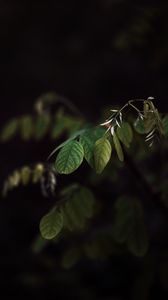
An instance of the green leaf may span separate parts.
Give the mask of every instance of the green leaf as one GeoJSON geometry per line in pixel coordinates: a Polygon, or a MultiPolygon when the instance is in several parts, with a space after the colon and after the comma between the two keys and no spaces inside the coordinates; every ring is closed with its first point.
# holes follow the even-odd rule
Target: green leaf
{"type": "Polygon", "coordinates": [[[110,143],[107,139],[103,137],[103,138],[98,139],[95,144],[94,149],[94,164],[96,172],[99,174],[103,171],[109,161],[111,156],[112,148],[110,143]]]}
{"type": "Polygon", "coordinates": [[[116,214],[115,217],[115,221],[113,227],[113,231],[114,237],[118,243],[126,243],[128,248],[131,253],[137,256],[144,256],[146,253],[148,249],[148,241],[147,234],[144,222],[143,211],[141,204],[137,199],[131,199],[124,197],[118,199],[115,205],[116,214]]]}
{"type": "Polygon", "coordinates": [[[62,143],[52,151],[48,158],[49,159],[60,149],[66,145],[71,141],[77,138],[80,134],[84,133],[86,129],[81,129],[83,130],[80,130],[71,135],[70,138],[69,138],[65,141],[62,143]]]}
{"type": "Polygon", "coordinates": [[[10,139],[14,137],[17,132],[18,128],[18,119],[12,119],[11,121],[7,123],[5,127],[2,129],[1,136],[1,140],[2,142],[6,142],[10,140],[10,139]]]}
{"type": "Polygon", "coordinates": [[[80,137],[80,142],[82,145],[84,149],[84,156],[89,165],[93,168],[94,168],[94,146],[96,141],[103,136],[104,132],[104,129],[99,127],[100,128],[94,128],[86,130],[80,137]]]}
{"type": "Polygon", "coordinates": [[[15,171],[14,172],[10,177],[9,175],[9,184],[10,188],[13,188],[18,186],[20,182],[21,177],[19,171],[17,170],[15,171]]]}
{"type": "Polygon", "coordinates": [[[134,128],[137,133],[141,134],[145,134],[146,132],[145,133],[144,121],[138,117],[134,123],[134,128]]]}
{"type": "Polygon", "coordinates": [[[124,161],[124,157],[122,148],[119,140],[116,134],[114,132],[113,136],[113,140],[117,154],[120,161],[124,161]]]}
{"type": "Polygon", "coordinates": [[[44,165],[40,163],[36,165],[33,171],[33,173],[32,182],[35,183],[39,182],[41,178],[44,173],[45,169],[44,171],[44,165]]]}
{"type": "Polygon", "coordinates": [[[66,189],[66,201],[64,205],[61,207],[64,218],[64,223],[65,227],[72,231],[76,229],[79,229],[84,228],[85,225],[87,220],[93,216],[94,212],[95,199],[94,196],[90,190],[84,187],[80,186],[76,187],[76,189],[73,185],[72,188],[66,189]],[[69,189],[69,197],[68,195],[68,191],[69,189]]]}
{"type": "Polygon", "coordinates": [[[31,169],[27,166],[26,166],[22,168],[20,172],[21,176],[21,182],[24,184],[22,185],[27,185],[29,183],[31,176],[31,169]]]}
{"type": "Polygon", "coordinates": [[[63,174],[69,174],[75,171],[81,164],[83,160],[84,154],[83,146],[78,142],[73,140],[71,141],[70,141],[62,148],[58,154],[57,159],[56,157],[55,167],[58,173],[63,174]]]}
{"type": "Polygon", "coordinates": [[[44,114],[37,116],[37,117],[35,121],[34,135],[37,140],[39,140],[44,137],[47,133],[50,125],[51,117],[49,114],[44,114]]]}
{"type": "Polygon", "coordinates": [[[51,132],[51,137],[52,139],[56,139],[58,138],[64,133],[65,129],[64,123],[62,122],[58,123],[58,122],[55,124],[54,125],[51,132]]]}
{"type": "Polygon", "coordinates": [[[128,148],[130,147],[130,143],[131,143],[133,138],[133,134],[131,126],[127,122],[123,122],[121,125],[121,127],[117,127],[117,135],[121,142],[128,148]]]}
{"type": "Polygon", "coordinates": [[[42,237],[49,240],[54,238],[59,234],[63,227],[63,216],[60,212],[56,210],[52,210],[52,211],[43,217],[40,222],[40,230],[42,237]]]}
{"type": "MultiPolygon", "coordinates": [[[[72,198],[68,200],[62,209],[62,213],[64,218],[64,224],[65,228],[66,228],[71,231],[78,229],[80,229],[84,228],[85,224],[85,217],[83,216],[81,217],[80,211],[80,207],[77,202],[77,200],[80,200],[75,196],[72,197],[72,198]]],[[[80,205],[82,205],[81,203],[80,205]]]]}
{"type": "Polygon", "coordinates": [[[21,138],[22,136],[23,140],[26,140],[30,139],[33,133],[33,122],[31,116],[27,115],[28,116],[23,116],[20,120],[21,138]]]}

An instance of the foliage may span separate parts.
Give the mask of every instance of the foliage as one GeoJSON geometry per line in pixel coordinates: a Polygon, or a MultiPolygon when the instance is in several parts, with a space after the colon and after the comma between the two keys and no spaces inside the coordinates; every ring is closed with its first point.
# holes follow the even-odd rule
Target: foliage
{"type": "MultiPolygon", "coordinates": [[[[63,268],[70,268],[82,259],[107,259],[112,255],[121,255],[128,252],[137,257],[144,257],[150,253],[149,242],[151,238],[147,221],[145,217],[146,207],[144,199],[148,198],[165,215],[167,207],[167,182],[159,183],[158,174],[145,173],[141,172],[134,161],[140,164],[144,164],[144,171],[152,155],[158,155],[161,145],[167,145],[168,127],[168,116],[159,113],[151,97],[146,100],[140,99],[130,100],[120,108],[111,110],[108,118],[97,127],[85,122],[84,128],[84,120],[75,112],[72,105],[73,116],[66,112],[61,103],[61,107],[57,108],[56,113],[50,113],[56,98],[50,94],[37,101],[35,115],[26,115],[9,121],[1,132],[1,142],[7,142],[19,132],[24,141],[34,138],[38,141],[45,138],[48,133],[51,138],[57,141],[66,134],[67,138],[60,144],[56,146],[45,162],[26,165],[13,171],[5,181],[3,191],[4,197],[10,191],[20,185],[25,186],[40,183],[42,194],[55,200],[54,204],[46,214],[41,218],[40,225],[41,237],[35,241],[33,248],[36,253],[43,251],[49,242],[55,245],[64,241],[68,245],[62,255],[60,263],[63,268]],[[68,186],[56,184],[58,179],[64,175],[75,173],[85,160],[87,167],[82,169],[77,178],[72,176],[72,181],[68,186]],[[152,187],[157,181],[157,191],[152,187]],[[130,191],[130,182],[134,184],[130,191]],[[134,174],[130,178],[130,171],[134,174]],[[83,171],[85,176],[80,177],[83,171]]],[[[71,107],[68,102],[68,109],[71,107]]]]}

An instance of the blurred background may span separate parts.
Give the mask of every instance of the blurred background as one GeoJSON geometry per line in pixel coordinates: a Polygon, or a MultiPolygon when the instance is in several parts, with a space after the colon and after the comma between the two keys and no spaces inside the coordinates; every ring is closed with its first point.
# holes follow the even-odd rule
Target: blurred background
{"type": "MultiPolygon", "coordinates": [[[[167,110],[168,36],[167,16],[168,12],[168,1],[93,0],[87,1],[64,0],[46,1],[34,1],[0,0],[0,39],[1,43],[0,68],[1,80],[0,89],[1,109],[0,126],[12,117],[31,112],[36,99],[42,94],[53,91],[71,100],[88,120],[96,121],[104,107],[118,103],[123,103],[132,98],[146,98],[150,96],[156,97],[156,104],[162,112],[167,110]]],[[[113,261],[107,265],[97,263],[90,266],[86,265],[79,266],[80,272],[76,269],[58,274],[56,269],[47,267],[50,261],[46,261],[46,265],[41,265],[40,257],[34,256],[30,250],[30,246],[38,231],[38,223],[42,215],[50,205],[40,195],[38,187],[23,191],[16,191],[5,200],[1,201],[0,214],[1,254],[0,258],[1,286],[1,293],[4,293],[4,299],[12,295],[22,296],[25,300],[34,295],[43,298],[53,295],[58,299],[68,296],[80,299],[130,299],[131,282],[136,270],[136,263],[132,262],[130,271],[128,264],[123,269],[122,261],[113,261]],[[111,269],[115,270],[111,276],[111,269]]],[[[41,160],[45,160],[53,146],[46,141],[38,143],[21,143],[19,139],[7,144],[1,145],[1,182],[12,169],[23,164],[41,160]]],[[[151,299],[161,297],[159,290],[155,290],[151,299]]]]}

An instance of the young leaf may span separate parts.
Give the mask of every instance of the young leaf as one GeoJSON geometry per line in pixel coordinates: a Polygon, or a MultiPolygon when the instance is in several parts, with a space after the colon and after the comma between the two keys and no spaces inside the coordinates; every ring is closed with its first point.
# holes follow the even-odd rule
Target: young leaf
{"type": "Polygon", "coordinates": [[[22,140],[26,140],[30,139],[33,133],[33,122],[31,116],[27,115],[28,116],[23,116],[20,121],[20,123],[21,137],[24,139],[22,140]]]}
{"type": "Polygon", "coordinates": [[[82,145],[84,149],[84,156],[89,165],[93,168],[94,168],[94,146],[96,141],[103,136],[104,132],[105,132],[103,128],[92,128],[94,129],[89,129],[84,132],[80,137],[80,142],[82,145]]]}
{"type": "Polygon", "coordinates": [[[117,134],[121,142],[128,148],[130,147],[130,143],[132,142],[133,134],[131,126],[130,127],[129,123],[125,122],[123,122],[120,127],[117,128],[117,134]]]}
{"type": "Polygon", "coordinates": [[[117,154],[120,161],[124,161],[124,157],[122,148],[119,140],[115,132],[113,134],[113,140],[117,154]]]}
{"type": "Polygon", "coordinates": [[[14,119],[12,120],[6,124],[6,126],[2,129],[1,136],[1,140],[2,142],[6,142],[10,140],[10,139],[14,137],[14,136],[17,132],[18,128],[18,119],[14,119]]]}
{"type": "Polygon", "coordinates": [[[94,166],[97,173],[100,174],[104,169],[109,161],[111,156],[112,148],[110,143],[107,138],[103,138],[105,137],[98,139],[95,144],[94,149],[94,166]]]}
{"type": "Polygon", "coordinates": [[[48,239],[52,239],[58,235],[62,229],[63,227],[63,216],[59,211],[55,210],[53,211],[52,211],[43,217],[40,222],[40,231],[43,238],[48,239]]]}
{"type": "Polygon", "coordinates": [[[73,140],[71,141],[69,141],[60,151],[56,159],[55,166],[57,172],[61,174],[69,174],[75,171],[81,164],[83,160],[84,154],[83,146],[78,142],[73,140]]]}
{"type": "Polygon", "coordinates": [[[128,199],[124,197],[118,199],[115,205],[116,213],[115,220],[113,228],[114,237],[118,243],[126,243],[128,248],[130,252],[137,256],[144,256],[146,253],[148,249],[148,240],[145,226],[143,218],[143,210],[140,202],[136,199],[128,199]]]}

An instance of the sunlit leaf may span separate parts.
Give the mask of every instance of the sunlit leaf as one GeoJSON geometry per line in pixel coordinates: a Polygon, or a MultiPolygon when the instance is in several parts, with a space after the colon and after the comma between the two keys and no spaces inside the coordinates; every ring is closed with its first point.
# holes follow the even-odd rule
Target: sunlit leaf
{"type": "Polygon", "coordinates": [[[63,215],[58,211],[57,210],[53,210],[42,218],[40,222],[40,231],[43,238],[48,239],[52,239],[58,235],[63,227],[63,215]]]}
{"type": "Polygon", "coordinates": [[[107,138],[103,138],[105,137],[98,139],[95,144],[94,149],[94,166],[97,173],[100,174],[104,169],[109,161],[111,156],[112,148],[110,143],[107,138]]]}
{"type": "Polygon", "coordinates": [[[81,164],[83,160],[84,154],[83,146],[78,142],[73,140],[71,141],[69,141],[60,151],[56,159],[55,166],[57,172],[61,174],[69,174],[75,171],[81,164]]]}

